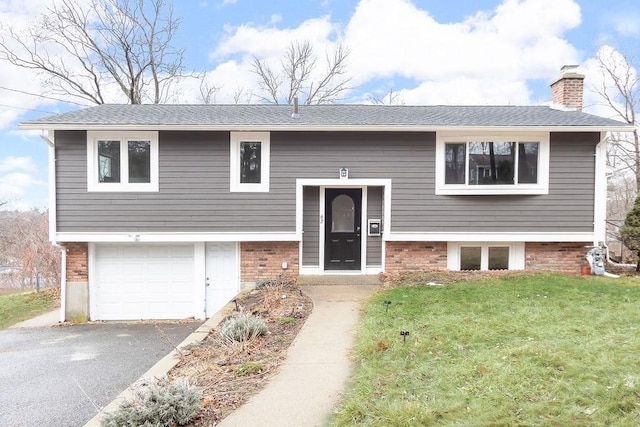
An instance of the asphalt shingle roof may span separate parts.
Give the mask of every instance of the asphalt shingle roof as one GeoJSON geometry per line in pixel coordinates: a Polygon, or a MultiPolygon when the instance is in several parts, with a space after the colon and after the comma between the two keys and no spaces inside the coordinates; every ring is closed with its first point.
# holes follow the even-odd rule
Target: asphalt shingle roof
{"type": "Polygon", "coordinates": [[[210,126],[215,127],[269,126],[299,128],[300,130],[327,127],[336,128],[349,127],[384,126],[403,128],[407,126],[440,128],[455,127],[590,127],[596,129],[626,126],[625,123],[577,111],[566,111],[544,106],[394,106],[341,104],[300,106],[298,117],[292,117],[293,107],[286,105],[253,104],[249,105],[125,105],[106,104],[23,122],[21,128],[74,128],[93,127],[103,125],[110,128],[118,126],[156,126],[181,128],[210,126]]]}

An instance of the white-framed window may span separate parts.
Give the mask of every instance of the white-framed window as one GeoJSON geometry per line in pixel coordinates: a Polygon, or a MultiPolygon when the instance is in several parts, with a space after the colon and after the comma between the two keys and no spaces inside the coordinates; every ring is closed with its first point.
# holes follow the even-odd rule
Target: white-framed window
{"type": "Polygon", "coordinates": [[[448,242],[447,266],[449,270],[523,270],[525,265],[525,243],[517,242],[448,242]]]}
{"type": "Polygon", "coordinates": [[[158,132],[139,132],[135,131],[127,132],[120,131],[106,132],[100,132],[88,131],[87,136],[87,155],[88,191],[145,192],[159,192],[158,141],[158,132]]]}
{"type": "Polygon", "coordinates": [[[269,132],[231,132],[230,139],[230,171],[231,175],[230,184],[230,192],[269,192],[270,164],[270,136],[269,132]]]}
{"type": "Polygon", "coordinates": [[[549,166],[549,132],[511,133],[504,132],[470,134],[455,132],[442,132],[437,134],[436,145],[436,195],[447,195],[548,194],[549,166]]]}

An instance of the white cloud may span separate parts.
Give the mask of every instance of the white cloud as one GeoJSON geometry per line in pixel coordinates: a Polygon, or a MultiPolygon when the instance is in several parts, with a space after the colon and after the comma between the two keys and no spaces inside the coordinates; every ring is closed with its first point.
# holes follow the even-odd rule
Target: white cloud
{"type": "Polygon", "coordinates": [[[530,104],[530,92],[523,80],[497,80],[460,77],[454,77],[445,81],[437,82],[427,81],[422,83],[415,88],[406,90],[400,92],[400,98],[410,105],[415,104],[484,105],[505,105],[509,104],[518,105],[525,105],[530,104]]]}
{"type": "Polygon", "coordinates": [[[13,172],[0,176],[0,196],[13,200],[20,200],[30,188],[37,185],[42,185],[43,183],[30,174],[22,172],[13,172]]]}
{"type": "Polygon", "coordinates": [[[640,17],[637,13],[625,14],[620,14],[615,16],[611,18],[613,28],[616,33],[622,36],[627,37],[635,37],[640,36],[640,17]]]}
{"type": "Polygon", "coordinates": [[[373,78],[384,78],[398,75],[418,81],[421,86],[429,86],[442,96],[430,96],[429,102],[449,102],[449,98],[459,99],[468,94],[468,100],[489,99],[484,92],[487,85],[499,92],[490,98],[504,99],[513,93],[519,102],[528,102],[527,91],[520,89],[514,92],[512,82],[528,79],[549,78],[563,64],[577,60],[578,53],[562,36],[563,32],[577,26],[580,21],[580,8],[571,0],[528,0],[524,1],[506,0],[491,13],[478,13],[458,23],[445,24],[437,22],[431,15],[408,0],[362,0],[346,29],[345,41],[352,50],[351,65],[355,80],[361,83],[373,78]],[[458,90],[455,83],[462,83],[458,90]]]}
{"type": "Polygon", "coordinates": [[[228,55],[242,54],[248,56],[270,57],[274,56],[279,57],[291,42],[297,40],[309,40],[315,47],[328,44],[330,39],[335,36],[337,28],[331,21],[329,15],[319,18],[314,18],[305,21],[295,28],[279,29],[273,25],[264,27],[245,24],[237,27],[225,26],[225,36],[211,57],[221,59],[228,55]]]}
{"type": "Polygon", "coordinates": [[[601,57],[623,82],[628,73],[630,80],[637,80],[637,75],[638,71],[632,66],[627,64],[623,55],[613,47],[609,45],[602,45],[594,57],[588,59],[582,64],[580,69],[585,75],[585,84],[584,99],[585,111],[602,116],[621,120],[620,116],[615,110],[624,111],[624,101],[616,87],[612,77],[609,73],[604,72],[597,57],[601,57]],[[615,109],[603,98],[602,93],[606,93],[608,98],[611,100],[615,109]]]}
{"type": "Polygon", "coordinates": [[[5,158],[0,161],[0,172],[7,172],[16,170],[20,170],[30,172],[35,172],[37,169],[35,164],[30,157],[16,157],[10,156],[5,158]]]}
{"type": "Polygon", "coordinates": [[[294,28],[277,28],[273,23],[267,27],[250,24],[226,28],[226,35],[211,56],[222,64],[211,73],[219,78],[224,75],[221,69],[228,66],[228,58],[234,58],[236,68],[249,67],[249,59],[253,56],[264,57],[270,64],[277,64],[286,46],[295,40],[310,40],[318,54],[330,50],[340,41],[350,48],[349,71],[354,85],[366,85],[379,80],[404,80],[406,88],[396,88],[407,103],[467,103],[531,103],[531,93],[525,84],[528,79],[552,79],[561,65],[579,62],[579,53],[563,36],[565,32],[579,25],[581,18],[580,9],[574,0],[505,0],[491,12],[479,12],[456,23],[441,23],[410,0],[361,0],[349,21],[343,27],[328,16],[306,20],[294,28]]]}
{"type": "MultiPolygon", "coordinates": [[[[43,93],[41,79],[35,71],[13,66],[3,61],[0,76],[0,96],[2,100],[0,107],[0,130],[7,130],[26,110],[36,109],[40,106],[54,103],[53,101],[44,99],[36,95],[43,93]]],[[[10,25],[16,32],[23,33],[46,8],[52,2],[45,0],[6,0],[0,2],[0,22],[5,23],[4,30],[10,25]]],[[[20,52],[20,48],[14,43],[14,52],[20,52]]],[[[55,55],[55,51],[47,53],[55,55]]],[[[9,44],[9,38],[5,38],[9,44]]]]}

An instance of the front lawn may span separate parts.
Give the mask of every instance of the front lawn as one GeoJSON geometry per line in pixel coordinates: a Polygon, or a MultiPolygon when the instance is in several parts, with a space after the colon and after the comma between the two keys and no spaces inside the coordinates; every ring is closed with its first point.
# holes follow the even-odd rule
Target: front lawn
{"type": "Polygon", "coordinates": [[[57,291],[52,289],[48,289],[40,292],[31,292],[27,293],[21,292],[0,292],[0,330],[14,324],[54,309],[58,303],[58,298],[57,291]]]}
{"type": "Polygon", "coordinates": [[[547,425],[552,426],[583,425],[638,425],[640,421],[640,340],[637,335],[640,318],[640,282],[636,279],[613,279],[548,275],[534,275],[485,280],[477,283],[430,286],[401,287],[376,294],[367,304],[360,323],[355,346],[355,370],[345,397],[331,423],[336,426],[356,425],[383,426],[467,425],[547,425]],[[409,331],[409,336],[402,337],[400,331],[409,331]],[[390,301],[387,313],[384,301],[390,301]]]}

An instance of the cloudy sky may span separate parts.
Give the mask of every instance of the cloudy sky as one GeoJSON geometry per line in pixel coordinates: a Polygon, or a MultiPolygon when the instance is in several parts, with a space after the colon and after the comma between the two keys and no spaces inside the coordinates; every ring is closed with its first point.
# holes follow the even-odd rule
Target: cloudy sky
{"type": "MultiPolygon", "coordinates": [[[[407,104],[544,104],[549,102],[549,85],[564,64],[579,64],[587,76],[587,84],[598,84],[598,74],[593,71],[593,59],[599,48],[616,49],[633,57],[640,41],[640,2],[636,0],[484,0],[462,1],[422,0],[276,0],[269,1],[241,0],[181,0],[174,2],[174,12],[184,20],[174,43],[186,48],[186,64],[189,69],[206,73],[207,81],[220,88],[216,95],[216,103],[230,103],[240,88],[249,91],[256,83],[249,64],[254,56],[277,60],[292,40],[310,40],[317,52],[323,54],[341,43],[350,49],[349,72],[354,89],[345,95],[344,102],[363,103],[371,96],[382,98],[392,90],[407,104]]],[[[11,208],[47,207],[47,146],[37,133],[17,131],[19,121],[80,107],[22,93],[41,93],[37,77],[0,62],[0,194],[14,198],[11,208]]],[[[0,0],[0,23],[12,23],[17,29],[29,25],[51,0],[0,0]]],[[[197,90],[184,86],[178,96],[184,102],[197,102],[197,90]]],[[[587,111],[604,113],[596,107],[597,98],[587,90],[586,97],[587,111]]],[[[117,97],[110,102],[125,102],[117,97]]]]}

